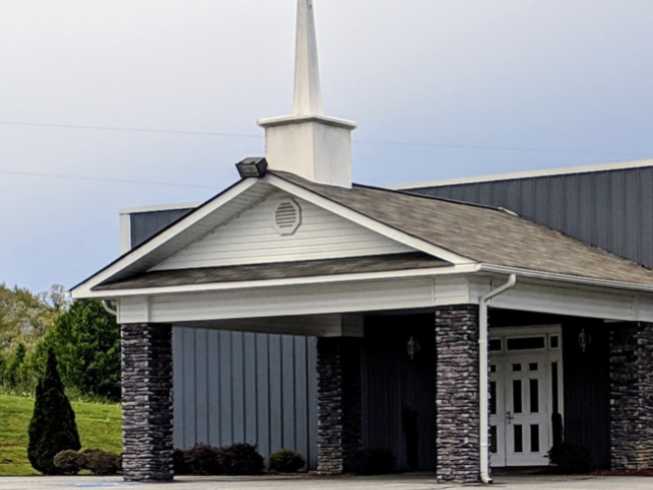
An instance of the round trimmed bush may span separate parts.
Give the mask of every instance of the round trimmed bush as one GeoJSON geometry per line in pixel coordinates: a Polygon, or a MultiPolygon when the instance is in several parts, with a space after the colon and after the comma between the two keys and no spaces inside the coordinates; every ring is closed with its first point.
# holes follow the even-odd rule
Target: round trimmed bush
{"type": "Polygon", "coordinates": [[[557,466],[558,471],[562,473],[570,474],[587,473],[591,471],[592,467],[592,460],[590,451],[586,448],[581,446],[569,443],[563,442],[552,447],[548,454],[551,464],[557,466]]]}
{"type": "Polygon", "coordinates": [[[65,450],[60,452],[55,456],[53,461],[56,468],[59,469],[61,474],[66,475],[77,475],[84,465],[85,459],[81,454],[73,450],[65,450]]]}
{"type": "Polygon", "coordinates": [[[272,454],[270,458],[270,465],[269,463],[270,470],[282,473],[295,473],[305,467],[305,459],[298,453],[287,449],[283,449],[272,454]]]}
{"type": "Polygon", "coordinates": [[[181,458],[182,465],[188,474],[197,475],[218,475],[222,473],[222,467],[219,460],[219,449],[206,445],[198,445],[189,450],[182,451],[181,458]]]}
{"type": "Polygon", "coordinates": [[[82,468],[88,470],[95,475],[100,476],[108,476],[120,474],[121,469],[121,456],[116,454],[107,452],[99,449],[86,449],[79,454],[83,457],[82,464],[82,468]]]}
{"type": "Polygon", "coordinates": [[[257,475],[262,473],[264,469],[264,459],[257,451],[257,447],[249,444],[235,444],[231,446],[219,449],[218,454],[218,460],[223,473],[229,475],[257,475]]]}

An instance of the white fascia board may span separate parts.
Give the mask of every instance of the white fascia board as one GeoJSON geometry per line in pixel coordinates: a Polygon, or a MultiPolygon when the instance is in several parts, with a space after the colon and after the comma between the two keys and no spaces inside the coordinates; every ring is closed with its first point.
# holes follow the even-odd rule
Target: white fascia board
{"type": "Polygon", "coordinates": [[[86,299],[90,298],[107,299],[122,297],[148,296],[185,293],[195,293],[199,292],[262,288],[333,283],[387,279],[448,275],[467,274],[480,271],[478,263],[445,267],[381,272],[346,274],[270,280],[248,281],[194,285],[151,288],[129,289],[110,291],[94,291],[86,290],[77,292],[73,291],[73,299],[86,299]]]}
{"type": "Polygon", "coordinates": [[[264,180],[271,185],[346,219],[379,234],[404,245],[431,255],[456,265],[477,264],[474,260],[461,256],[384,224],[326,198],[322,197],[311,191],[273,175],[268,174],[264,180]]]}
{"type": "Polygon", "coordinates": [[[595,164],[528,171],[524,171],[490,175],[474,177],[468,177],[448,179],[436,181],[429,181],[404,184],[393,187],[398,190],[413,190],[434,187],[440,187],[480,183],[485,183],[543,177],[569,175],[624,170],[640,168],[653,167],[653,159],[627,162],[595,164]]]}
{"type": "Polygon", "coordinates": [[[627,282],[600,279],[564,274],[540,271],[504,266],[500,266],[488,264],[480,264],[479,270],[483,272],[506,274],[517,274],[518,276],[549,281],[568,283],[603,288],[617,289],[631,291],[647,292],[649,293],[653,292],[653,282],[651,285],[627,282]]]}
{"type": "Polygon", "coordinates": [[[158,235],[141,246],[124,255],[104,269],[84,281],[74,288],[71,292],[74,299],[99,297],[91,293],[92,288],[105,281],[123,269],[142,259],[172,238],[208,216],[217,209],[258,183],[259,179],[252,178],[243,180],[221,194],[158,235]]]}
{"type": "Polygon", "coordinates": [[[169,211],[181,210],[186,209],[194,209],[200,206],[202,203],[178,203],[176,204],[164,204],[148,206],[124,208],[119,211],[120,215],[126,215],[146,213],[154,212],[169,211]]]}

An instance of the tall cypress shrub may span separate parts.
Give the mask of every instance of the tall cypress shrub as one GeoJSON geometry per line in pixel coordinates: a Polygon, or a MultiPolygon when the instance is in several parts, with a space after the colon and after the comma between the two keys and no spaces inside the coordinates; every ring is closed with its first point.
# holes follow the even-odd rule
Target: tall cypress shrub
{"type": "Polygon", "coordinates": [[[34,411],[29,427],[28,458],[35,470],[47,475],[60,474],[53,461],[55,455],[61,451],[69,449],[74,450],[79,450],[81,446],[76,424],[74,412],[69,401],[64,392],[64,387],[59,375],[56,356],[51,349],[48,353],[47,367],[44,376],[39,380],[36,390],[34,411]]]}

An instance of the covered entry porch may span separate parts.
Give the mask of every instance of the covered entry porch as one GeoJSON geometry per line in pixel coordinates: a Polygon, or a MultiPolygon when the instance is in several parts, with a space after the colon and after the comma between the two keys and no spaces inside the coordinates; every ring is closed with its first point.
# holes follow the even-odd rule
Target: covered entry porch
{"type": "Polygon", "coordinates": [[[480,481],[485,460],[499,467],[544,464],[546,453],[557,437],[595,448],[596,465],[626,467],[650,464],[644,436],[650,429],[643,409],[650,401],[650,388],[641,368],[650,362],[651,329],[641,321],[640,293],[607,291],[598,288],[519,278],[512,288],[488,300],[488,294],[507,281],[506,275],[440,275],[311,286],[186,294],[121,299],[120,313],[123,332],[126,474],[132,479],[159,479],[171,472],[173,379],[170,367],[170,326],[317,337],[316,382],[317,418],[317,470],[326,475],[350,470],[359,448],[387,448],[393,452],[398,470],[434,470],[439,481],[480,481]],[[282,316],[270,314],[270,309],[300,313],[282,316]],[[629,376],[629,396],[623,396],[624,376],[629,376]],[[634,422],[642,427],[638,434],[628,429],[634,422]],[[150,405],[137,402],[146,397],[150,405]]]}

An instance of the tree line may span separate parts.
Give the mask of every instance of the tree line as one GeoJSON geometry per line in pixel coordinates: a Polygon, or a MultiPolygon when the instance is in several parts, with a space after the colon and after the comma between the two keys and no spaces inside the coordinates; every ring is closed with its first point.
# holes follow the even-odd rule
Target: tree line
{"type": "Polygon", "coordinates": [[[120,332],[114,317],[106,311],[98,301],[84,300],[71,303],[64,289],[56,285],[47,294],[37,295],[25,289],[0,286],[0,390],[29,394],[33,394],[39,379],[44,374],[47,363],[48,352],[53,351],[57,358],[62,381],[71,395],[76,396],[120,401],[120,332]]]}

